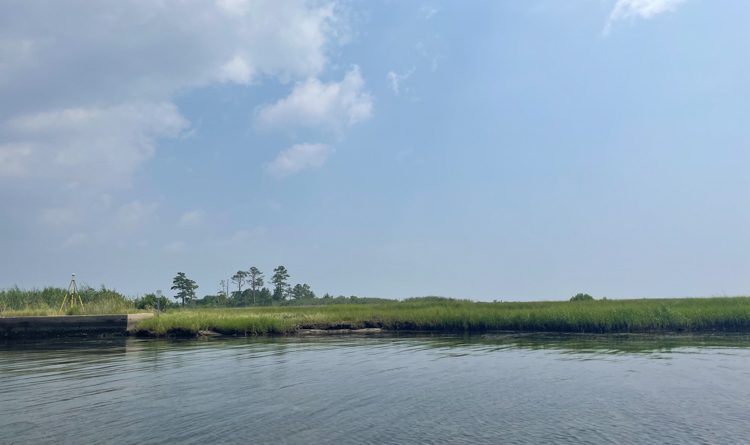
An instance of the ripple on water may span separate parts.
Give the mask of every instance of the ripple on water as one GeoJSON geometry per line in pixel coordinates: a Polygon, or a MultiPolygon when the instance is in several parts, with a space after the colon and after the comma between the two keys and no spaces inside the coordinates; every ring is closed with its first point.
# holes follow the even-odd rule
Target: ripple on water
{"type": "Polygon", "coordinates": [[[525,335],[498,335],[481,338],[446,336],[226,339],[175,342],[131,339],[96,341],[56,341],[17,345],[0,345],[0,443],[79,443],[88,442],[145,443],[418,443],[592,443],[743,443],[749,418],[750,343],[745,337],[673,338],[525,335]]]}

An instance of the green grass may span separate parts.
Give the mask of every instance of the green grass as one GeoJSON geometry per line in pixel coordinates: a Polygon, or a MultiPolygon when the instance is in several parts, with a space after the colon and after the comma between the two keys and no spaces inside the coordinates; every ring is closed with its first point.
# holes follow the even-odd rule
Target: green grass
{"type": "Polygon", "coordinates": [[[244,335],[292,334],[301,329],[362,328],[377,327],[392,331],[480,332],[497,331],[542,332],[620,333],[635,332],[750,332],[750,297],[745,297],[720,298],[614,300],[569,302],[491,303],[432,299],[415,299],[399,302],[368,304],[347,304],[307,307],[283,307],[232,309],[185,309],[164,314],[156,318],[143,321],[138,327],[158,335],[179,334],[195,334],[202,330],[210,330],[225,334],[244,335]]]}
{"type": "Polygon", "coordinates": [[[61,314],[60,308],[66,293],[66,289],[50,287],[42,289],[23,290],[18,288],[12,288],[0,291],[0,316],[37,316],[66,314],[71,315],[119,314],[123,313],[136,312],[133,301],[115,291],[103,287],[98,289],[83,286],[79,290],[79,294],[83,303],[83,310],[79,307],[64,310],[61,314]]]}
{"type": "MultiPolygon", "coordinates": [[[[750,297],[727,298],[654,299],[507,303],[482,303],[435,298],[413,299],[401,302],[376,300],[363,304],[333,304],[309,306],[286,306],[247,308],[185,309],[171,311],[156,318],[141,322],[140,329],[159,335],[179,334],[194,335],[203,329],[233,335],[261,335],[292,334],[301,329],[361,328],[376,327],[394,331],[477,332],[502,331],[531,332],[633,333],[640,332],[750,332],[750,297]]],[[[0,316],[35,315],[57,315],[66,289],[54,288],[27,290],[12,288],[0,291],[0,316]]],[[[85,310],[64,311],[69,314],[103,314],[136,312],[133,301],[112,290],[83,287],[80,292],[85,310]]]]}

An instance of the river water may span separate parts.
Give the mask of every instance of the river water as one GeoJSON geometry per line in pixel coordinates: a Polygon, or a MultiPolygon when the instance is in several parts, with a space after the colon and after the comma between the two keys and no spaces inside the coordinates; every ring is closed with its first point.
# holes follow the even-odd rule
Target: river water
{"type": "Polygon", "coordinates": [[[747,443],[750,439],[750,336],[594,336],[498,335],[477,337],[355,337],[236,339],[176,341],[131,339],[59,340],[28,343],[0,344],[0,444],[52,443],[187,444],[234,443],[310,444],[315,443],[397,444],[500,444],[747,443]]]}

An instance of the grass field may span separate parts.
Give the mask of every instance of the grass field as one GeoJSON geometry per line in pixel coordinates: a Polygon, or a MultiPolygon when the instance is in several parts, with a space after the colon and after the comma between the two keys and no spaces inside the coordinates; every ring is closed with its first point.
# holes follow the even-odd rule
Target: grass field
{"type": "Polygon", "coordinates": [[[484,303],[435,299],[417,299],[391,303],[302,307],[285,307],[222,309],[187,309],[170,312],[142,322],[139,326],[144,331],[157,335],[181,334],[190,335],[204,330],[233,335],[293,334],[301,329],[368,328],[376,327],[391,331],[480,332],[497,331],[609,333],[642,332],[750,332],[750,297],[745,297],[717,298],[608,300],[572,302],[484,303]]]}
{"type": "Polygon", "coordinates": [[[136,311],[133,301],[117,292],[103,287],[99,288],[83,287],[78,290],[84,307],[66,308],[60,313],[61,304],[68,290],[60,288],[48,287],[49,288],[26,290],[15,288],[0,290],[0,316],[37,316],[66,314],[71,315],[90,315],[131,313],[136,311]]]}
{"type": "MultiPolygon", "coordinates": [[[[323,299],[316,300],[317,305],[306,306],[290,305],[248,308],[199,308],[173,309],[140,324],[142,330],[153,335],[195,335],[200,331],[212,331],[232,335],[260,335],[293,334],[302,329],[377,328],[392,331],[481,332],[495,331],[597,333],[662,332],[750,332],[750,297],[616,300],[500,303],[484,303],[428,297],[401,301],[376,300],[358,304],[322,304],[323,299]]],[[[65,293],[65,289],[53,288],[26,290],[13,288],[0,291],[0,316],[39,315],[60,315],[59,308],[65,293]]],[[[68,314],[106,314],[138,312],[133,301],[113,290],[85,287],[80,292],[85,308],[62,311],[68,314]]]]}

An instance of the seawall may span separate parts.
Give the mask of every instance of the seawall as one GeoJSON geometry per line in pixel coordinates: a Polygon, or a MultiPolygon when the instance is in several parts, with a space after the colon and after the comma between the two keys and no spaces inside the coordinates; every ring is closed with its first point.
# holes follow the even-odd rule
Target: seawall
{"type": "Polygon", "coordinates": [[[105,334],[116,335],[126,335],[133,330],[138,322],[153,315],[153,314],[140,314],[92,315],[63,316],[39,316],[17,317],[0,317],[0,338],[31,338],[77,336],[96,336],[105,334]]]}

